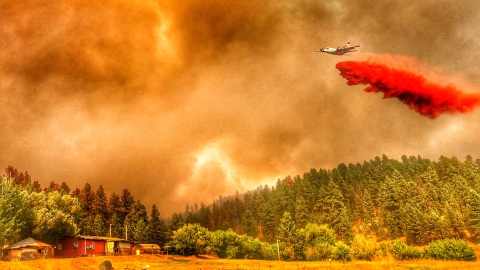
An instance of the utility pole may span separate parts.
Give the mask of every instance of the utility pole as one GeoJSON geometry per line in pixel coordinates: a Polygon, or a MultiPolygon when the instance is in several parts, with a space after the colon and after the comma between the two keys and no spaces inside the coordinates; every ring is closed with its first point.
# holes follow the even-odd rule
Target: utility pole
{"type": "Polygon", "coordinates": [[[280,261],[279,247],[279,241],[277,238],[277,246],[278,260],[280,261]]]}
{"type": "Polygon", "coordinates": [[[112,224],[110,222],[110,232],[109,233],[111,239],[111,232],[112,224]]]}
{"type": "Polygon", "coordinates": [[[125,232],[126,234],[125,233],[126,239],[124,240],[128,240],[128,225],[126,225],[125,228],[126,228],[125,232]]]}

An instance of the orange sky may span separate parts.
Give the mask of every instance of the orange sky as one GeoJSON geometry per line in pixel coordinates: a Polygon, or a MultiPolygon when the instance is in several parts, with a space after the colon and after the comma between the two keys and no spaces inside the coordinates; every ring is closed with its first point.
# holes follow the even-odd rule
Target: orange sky
{"type": "Polygon", "coordinates": [[[101,183],[109,194],[127,188],[149,208],[155,202],[164,217],[184,209],[186,203],[211,203],[214,198],[254,189],[259,185],[275,183],[277,178],[304,173],[312,168],[331,168],[339,163],[361,162],[383,154],[398,159],[403,155],[419,155],[437,160],[439,155],[480,158],[480,111],[464,115],[443,115],[434,120],[420,116],[396,100],[382,100],[381,96],[363,93],[362,86],[348,87],[335,68],[337,61],[366,59],[367,54],[405,55],[438,67],[456,82],[465,81],[470,85],[480,85],[479,15],[480,4],[475,1],[335,1],[208,1],[146,1],[27,0],[3,2],[0,8],[0,167],[14,166],[45,186],[51,181],[81,188],[88,182],[96,189],[101,183]],[[359,52],[340,57],[312,52],[320,47],[344,45],[348,41],[361,47],[359,52]]]}

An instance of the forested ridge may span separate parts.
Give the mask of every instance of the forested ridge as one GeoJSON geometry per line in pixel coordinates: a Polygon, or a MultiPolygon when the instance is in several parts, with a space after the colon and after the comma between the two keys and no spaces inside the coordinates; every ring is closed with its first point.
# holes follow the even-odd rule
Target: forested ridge
{"type": "MultiPolygon", "coordinates": [[[[400,160],[391,159],[384,155],[359,164],[340,164],[332,170],[312,169],[300,176],[279,179],[274,187],[259,187],[253,192],[226,198],[221,196],[210,205],[201,204],[187,205],[183,213],[175,213],[167,220],[161,220],[157,207],[153,205],[149,215],[140,200],[135,200],[127,188],[119,195],[113,193],[108,198],[101,184],[95,191],[87,182],[82,190],[77,188],[71,190],[65,182],[58,184],[52,181],[48,187],[42,189],[37,181],[32,181],[28,173],[24,174],[9,166],[0,180],[1,187],[0,206],[0,245],[9,244],[28,236],[53,244],[65,234],[75,234],[109,236],[110,224],[112,237],[127,238],[138,243],[170,244],[178,254],[191,254],[209,252],[225,257],[249,256],[253,258],[275,259],[278,247],[274,246],[279,240],[282,259],[320,259],[330,257],[341,259],[349,258],[350,251],[356,258],[368,258],[389,252],[400,258],[414,258],[420,256],[419,251],[395,239],[401,239],[409,245],[430,245],[425,254],[435,258],[434,247],[452,245],[464,249],[465,242],[454,241],[478,241],[480,228],[480,160],[467,156],[463,162],[456,157],[447,158],[442,156],[436,161],[414,156],[402,156],[400,160]],[[192,246],[181,241],[186,234],[191,241],[193,234],[198,241],[192,246]],[[437,242],[441,239],[450,239],[454,242],[437,242]],[[373,251],[367,255],[368,245],[373,251]]],[[[467,257],[471,259],[476,257],[469,253],[467,257]]]]}
{"type": "Polygon", "coordinates": [[[174,214],[172,220],[175,224],[183,215],[186,223],[199,223],[204,227],[212,231],[219,229],[224,230],[231,228],[237,233],[250,235],[271,243],[277,239],[279,226],[284,212],[289,212],[297,228],[303,228],[309,223],[326,224],[334,230],[337,237],[345,241],[351,241],[356,233],[376,236],[377,240],[392,239],[405,237],[407,243],[418,245],[426,244],[436,239],[455,238],[473,241],[478,240],[480,229],[480,159],[474,160],[470,155],[462,162],[456,157],[449,158],[442,156],[436,161],[414,156],[402,156],[400,162],[382,155],[362,164],[340,164],[332,170],[312,169],[301,176],[289,177],[278,180],[275,187],[266,186],[243,196],[238,195],[233,199],[224,200],[220,197],[210,208],[203,206],[197,210],[187,205],[187,211],[181,215],[174,214]]]}

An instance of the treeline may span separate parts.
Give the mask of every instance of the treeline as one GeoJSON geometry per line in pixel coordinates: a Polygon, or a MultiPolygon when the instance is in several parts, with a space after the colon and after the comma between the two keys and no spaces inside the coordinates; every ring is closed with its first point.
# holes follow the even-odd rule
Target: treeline
{"type": "Polygon", "coordinates": [[[393,241],[377,241],[359,234],[355,236],[350,246],[341,241],[337,240],[334,231],[326,225],[320,225],[309,222],[305,227],[300,229],[296,227],[290,214],[285,212],[278,228],[278,242],[271,244],[247,235],[239,235],[231,229],[225,231],[219,230],[212,232],[201,226],[197,223],[187,224],[173,233],[171,244],[174,252],[185,255],[210,254],[215,254],[222,258],[280,260],[303,260],[314,261],[330,259],[342,261],[349,261],[353,258],[361,260],[367,260],[380,259],[391,256],[398,260],[407,260],[423,258],[430,259],[465,260],[469,261],[476,260],[476,255],[473,249],[466,241],[457,239],[449,239],[435,240],[423,249],[408,245],[397,239],[393,241]]]}
{"type": "Polygon", "coordinates": [[[438,239],[453,238],[477,241],[480,233],[480,160],[467,156],[463,162],[455,157],[449,158],[441,156],[438,161],[412,156],[402,156],[400,161],[390,159],[385,155],[361,164],[340,164],[332,170],[312,169],[302,176],[290,177],[277,181],[276,187],[265,186],[262,190],[227,200],[217,201],[210,207],[203,205],[197,210],[187,205],[186,212],[172,215],[173,224],[198,223],[209,231],[233,229],[236,233],[259,238],[272,244],[279,236],[278,228],[284,212],[290,213],[297,228],[305,228],[307,223],[326,224],[333,229],[338,239],[350,243],[356,233],[375,236],[378,240],[393,239],[405,237],[407,244],[422,245],[438,239]]]}
{"type": "Polygon", "coordinates": [[[113,193],[108,198],[101,184],[95,191],[88,182],[83,189],[76,188],[71,190],[65,182],[58,184],[52,181],[47,188],[42,188],[37,181],[32,181],[28,173],[19,173],[17,169],[10,166],[5,169],[5,174],[0,177],[0,246],[13,243],[26,237],[33,237],[42,241],[54,244],[64,235],[84,235],[109,236],[116,237],[142,243],[154,243],[162,245],[166,242],[167,229],[155,204],[151,208],[149,217],[145,207],[140,200],[135,200],[128,189],[123,189],[121,196],[113,193]]]}

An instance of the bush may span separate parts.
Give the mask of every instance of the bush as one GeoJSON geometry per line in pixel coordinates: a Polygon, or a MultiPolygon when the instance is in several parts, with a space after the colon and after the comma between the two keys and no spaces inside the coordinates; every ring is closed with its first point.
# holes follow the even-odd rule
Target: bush
{"type": "Polygon", "coordinates": [[[400,260],[416,259],[421,257],[421,252],[416,249],[412,246],[409,246],[397,239],[392,242],[391,251],[395,259],[400,260]]]}
{"type": "Polygon", "coordinates": [[[471,261],[476,260],[476,256],[474,251],[472,247],[468,243],[463,240],[451,239],[444,239],[442,240],[438,240],[432,241],[425,251],[424,257],[429,258],[436,259],[459,260],[464,260],[471,261]]]}
{"type": "Polygon", "coordinates": [[[368,260],[368,261],[372,260],[372,259],[380,248],[376,242],[368,240],[364,236],[360,235],[356,235],[351,245],[351,252],[354,258],[364,260],[368,260]]]}
{"type": "Polygon", "coordinates": [[[277,260],[278,258],[277,250],[277,246],[276,244],[272,244],[264,243],[266,244],[262,244],[262,248],[261,252],[264,260],[277,260]]]}
{"type": "Polygon", "coordinates": [[[331,257],[334,251],[334,245],[332,245],[328,243],[317,243],[315,246],[311,247],[307,247],[305,251],[305,256],[308,261],[314,261],[327,259],[331,257]]]}
{"type": "Polygon", "coordinates": [[[350,250],[350,248],[344,243],[340,241],[339,240],[336,244],[335,242],[335,246],[333,254],[333,259],[343,261],[351,261],[352,256],[350,250]]]}

